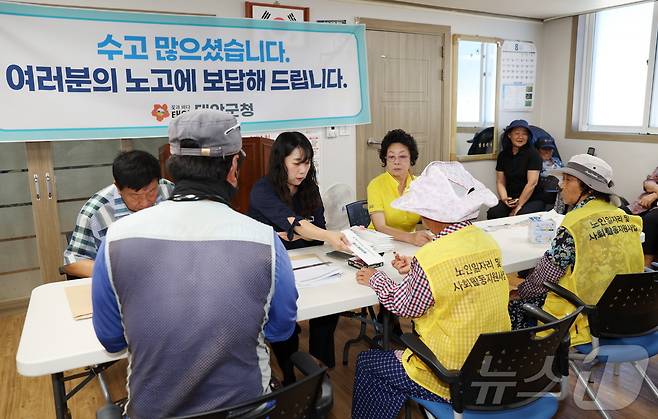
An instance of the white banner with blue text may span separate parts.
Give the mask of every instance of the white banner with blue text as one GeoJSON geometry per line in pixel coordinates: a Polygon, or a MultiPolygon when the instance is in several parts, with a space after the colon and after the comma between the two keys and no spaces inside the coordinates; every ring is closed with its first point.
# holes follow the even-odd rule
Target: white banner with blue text
{"type": "Polygon", "coordinates": [[[370,122],[364,25],[344,25],[105,11],[0,3],[0,91],[3,109],[0,119],[0,142],[25,141],[156,137],[166,136],[169,122],[182,113],[197,109],[218,109],[237,116],[244,133],[327,126],[366,124],[370,122]]]}

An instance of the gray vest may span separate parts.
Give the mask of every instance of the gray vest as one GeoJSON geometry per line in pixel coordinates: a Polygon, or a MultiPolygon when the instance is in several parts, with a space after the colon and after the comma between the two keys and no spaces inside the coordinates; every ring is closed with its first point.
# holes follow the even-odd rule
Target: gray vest
{"type": "Polygon", "coordinates": [[[112,283],[117,296],[129,352],[128,390],[129,394],[128,413],[131,419],[152,418],[197,413],[235,404],[262,395],[270,380],[269,358],[263,332],[274,287],[274,251],[272,229],[230,209],[226,205],[209,201],[192,202],[166,202],[152,208],[138,212],[113,224],[106,238],[108,264],[112,283]]]}

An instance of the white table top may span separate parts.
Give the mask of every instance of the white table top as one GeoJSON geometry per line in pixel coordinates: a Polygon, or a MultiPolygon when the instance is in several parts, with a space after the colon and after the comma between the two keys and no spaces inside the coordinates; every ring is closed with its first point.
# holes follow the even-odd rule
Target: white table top
{"type": "MultiPolygon", "coordinates": [[[[474,224],[480,227],[495,226],[500,226],[501,228],[497,230],[488,232],[494,237],[501,250],[503,263],[503,267],[506,273],[510,273],[533,268],[548,248],[551,243],[539,244],[534,244],[529,241],[528,234],[528,224],[523,222],[531,216],[538,216],[543,213],[536,213],[503,218],[493,220],[479,221],[474,224]]],[[[562,217],[556,224],[559,225],[562,217]]]]}
{"type": "MultiPolygon", "coordinates": [[[[368,287],[360,285],[355,280],[356,269],[351,267],[344,261],[326,257],[325,260],[335,260],[342,268],[343,274],[337,282],[332,283],[313,288],[305,288],[299,289],[298,309],[298,320],[304,320],[372,305],[379,303],[376,294],[368,287]]],[[[476,226],[504,226],[490,233],[501,247],[504,271],[509,273],[532,268],[543,255],[550,244],[531,244],[528,239],[528,228],[527,223],[521,223],[531,215],[521,215],[501,219],[476,222],[476,226]]],[[[409,244],[395,241],[394,246],[396,251],[402,255],[413,256],[419,248],[409,244]]],[[[298,249],[289,252],[290,256],[305,253],[313,253],[322,255],[332,250],[326,245],[321,247],[298,249]]],[[[400,275],[392,267],[390,263],[394,256],[390,251],[384,255],[385,263],[383,269],[391,278],[401,279],[400,275]]]]}
{"type": "MultiPolygon", "coordinates": [[[[126,357],[126,352],[111,354],[105,351],[95,335],[91,319],[75,321],[72,317],[64,291],[65,287],[91,283],[91,278],[51,283],[36,287],[32,293],[16,358],[18,372],[25,376],[40,376],[106,362],[126,357]]],[[[378,302],[376,294],[368,287],[357,284],[355,277],[356,270],[341,260],[336,262],[343,267],[343,274],[338,281],[313,288],[303,288],[299,290],[298,309],[298,320],[304,320],[372,305],[378,302]]],[[[517,226],[513,224],[526,219],[527,215],[475,223],[480,226],[511,224],[490,233],[500,245],[503,255],[503,266],[506,272],[512,272],[533,267],[549,245],[533,245],[527,239],[527,225],[517,226]]],[[[305,253],[315,253],[322,256],[331,249],[327,246],[307,248],[290,251],[290,255],[305,253]]],[[[418,247],[394,241],[397,253],[410,256],[416,253],[418,247]]],[[[392,252],[385,254],[384,270],[393,278],[401,278],[389,264],[393,257],[392,252]]]]}
{"type": "Polygon", "coordinates": [[[126,351],[115,354],[107,353],[96,337],[92,323],[92,319],[74,320],[68,304],[64,289],[73,286],[92,283],[90,278],[76,280],[55,282],[42,285],[33,290],[31,296],[16,357],[17,372],[25,376],[40,376],[98,364],[126,357],[126,351]]]}

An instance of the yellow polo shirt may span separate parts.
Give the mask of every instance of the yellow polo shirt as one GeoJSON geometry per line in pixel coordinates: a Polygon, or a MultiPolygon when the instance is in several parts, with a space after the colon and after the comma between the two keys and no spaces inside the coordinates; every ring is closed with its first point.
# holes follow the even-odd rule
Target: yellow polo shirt
{"type": "MultiPolygon", "coordinates": [[[[408,232],[413,232],[420,221],[420,216],[416,214],[396,209],[391,207],[391,203],[401,195],[398,192],[398,182],[389,172],[385,171],[370,182],[367,188],[367,192],[368,212],[371,214],[377,212],[383,212],[387,226],[408,232]]],[[[416,177],[410,174],[407,177],[405,185],[405,191],[408,190],[410,183],[416,177]]],[[[375,228],[372,221],[368,228],[373,229],[375,228]]]]}

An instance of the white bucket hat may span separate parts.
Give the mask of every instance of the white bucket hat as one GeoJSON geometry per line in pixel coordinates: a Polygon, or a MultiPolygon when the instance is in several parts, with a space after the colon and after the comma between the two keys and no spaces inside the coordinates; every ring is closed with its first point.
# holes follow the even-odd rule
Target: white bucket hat
{"type": "Polygon", "coordinates": [[[445,223],[454,223],[475,218],[477,217],[481,206],[494,207],[498,202],[497,197],[480,182],[476,179],[458,162],[445,162],[437,161],[431,163],[423,170],[422,174],[411,183],[409,190],[399,198],[392,202],[391,206],[398,209],[418,214],[426,218],[445,223]]]}
{"type": "Polygon", "coordinates": [[[568,162],[565,167],[552,170],[549,174],[556,176],[565,173],[573,176],[579,179],[592,189],[599,192],[615,195],[613,177],[613,171],[610,165],[606,162],[598,157],[587,154],[579,154],[573,156],[568,162]]]}

